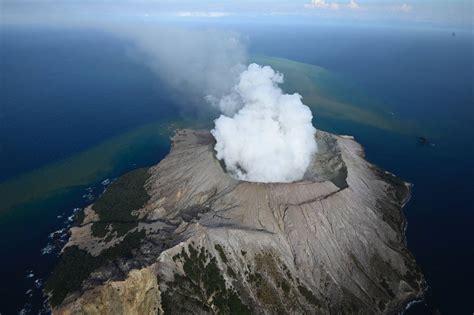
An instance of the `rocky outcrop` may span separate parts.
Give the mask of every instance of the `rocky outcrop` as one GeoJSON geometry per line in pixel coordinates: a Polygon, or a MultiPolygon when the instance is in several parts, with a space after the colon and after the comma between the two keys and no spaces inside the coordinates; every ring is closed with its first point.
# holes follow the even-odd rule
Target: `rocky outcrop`
{"type": "Polygon", "coordinates": [[[160,295],[156,276],[151,267],[138,270],[136,269],[130,271],[127,276],[123,281],[111,281],[93,288],[87,291],[72,302],[62,307],[55,308],[55,313],[60,314],[121,314],[138,315],[156,313],[161,311],[160,304],[161,306],[160,295]]]}
{"type": "MultiPolygon", "coordinates": [[[[171,151],[167,157],[146,172],[144,188],[149,198],[136,205],[127,198],[129,215],[120,214],[120,221],[103,211],[116,206],[115,199],[105,196],[115,202],[101,202],[100,211],[93,206],[88,208],[86,218],[74,231],[47,289],[52,296],[61,291],[62,297],[53,299],[53,312],[98,314],[205,313],[281,313],[320,314],[332,313],[389,314],[398,312],[408,303],[422,296],[425,288],[424,278],[405,245],[404,232],[405,221],[401,209],[411,196],[409,184],[365,161],[362,147],[351,138],[318,131],[316,135],[319,150],[303,180],[292,183],[275,183],[269,184],[238,181],[225,171],[225,165],[216,159],[213,150],[214,140],[208,131],[179,130],[173,138],[171,151]],[[74,270],[74,259],[68,259],[68,255],[80,256],[93,262],[93,267],[78,274],[80,287],[68,285],[64,270],[74,270]]],[[[143,199],[139,191],[129,196],[138,196],[143,199]]]]}

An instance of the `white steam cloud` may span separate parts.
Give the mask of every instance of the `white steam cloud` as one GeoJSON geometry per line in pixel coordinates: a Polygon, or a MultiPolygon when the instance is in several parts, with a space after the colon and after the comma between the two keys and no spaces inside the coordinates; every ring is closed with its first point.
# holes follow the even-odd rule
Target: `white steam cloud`
{"type": "Polygon", "coordinates": [[[122,27],[115,25],[109,25],[104,28],[119,37],[127,40],[136,48],[133,52],[137,60],[143,63],[166,82],[171,88],[170,92],[175,94],[176,101],[186,106],[192,105],[200,107],[207,101],[216,106],[216,101],[228,93],[236,82],[240,73],[244,70],[247,58],[246,50],[238,34],[228,31],[222,31],[210,29],[194,29],[175,27],[146,26],[122,27]]]}
{"type": "Polygon", "coordinates": [[[220,110],[222,114],[215,122],[215,128],[212,132],[216,140],[215,150],[219,159],[224,161],[228,171],[238,179],[257,182],[292,182],[302,178],[317,148],[314,138],[315,129],[312,125],[312,115],[310,109],[301,102],[301,96],[284,94],[277,84],[283,83],[283,75],[275,72],[272,68],[251,64],[246,70],[246,52],[238,36],[234,33],[210,30],[155,29],[151,32],[140,29],[119,30],[118,34],[126,37],[134,43],[140,53],[139,59],[146,64],[168,83],[183,102],[188,103],[194,101],[197,106],[207,102],[220,110]]]}
{"type": "Polygon", "coordinates": [[[290,182],[302,179],[311,161],[313,155],[317,150],[317,145],[314,137],[316,130],[312,124],[312,114],[309,108],[303,104],[299,94],[284,94],[277,84],[283,83],[283,75],[274,71],[271,67],[252,64],[240,75],[240,80],[231,93],[223,98],[219,103],[224,113],[229,114],[236,111],[231,117],[222,115],[215,121],[215,127],[212,132],[216,140],[217,159],[224,160],[227,170],[239,179],[254,182],[290,182]]]}

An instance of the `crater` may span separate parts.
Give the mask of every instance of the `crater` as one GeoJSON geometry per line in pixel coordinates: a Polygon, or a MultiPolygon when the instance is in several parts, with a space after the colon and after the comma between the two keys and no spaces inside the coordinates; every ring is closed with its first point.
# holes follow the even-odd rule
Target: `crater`
{"type": "Polygon", "coordinates": [[[314,156],[304,176],[303,180],[315,181],[316,182],[330,181],[335,184],[338,188],[342,189],[348,187],[346,179],[347,177],[347,168],[344,162],[337,139],[332,135],[323,131],[318,130],[315,137],[318,146],[318,150],[314,156]]]}
{"type": "MultiPolygon", "coordinates": [[[[302,179],[294,182],[308,181],[317,182],[331,181],[336,186],[341,189],[348,187],[346,179],[347,177],[347,168],[342,158],[341,152],[336,138],[328,133],[318,130],[315,136],[315,140],[318,146],[318,150],[314,155],[311,162],[306,171],[302,179]]],[[[246,182],[237,178],[232,174],[228,172],[225,163],[225,161],[217,159],[214,148],[216,141],[209,132],[208,134],[203,134],[197,143],[201,144],[210,145],[214,159],[218,162],[223,171],[234,179],[239,181],[246,182]]],[[[280,183],[276,182],[268,183],[250,182],[257,184],[292,184],[285,182],[280,183]]]]}

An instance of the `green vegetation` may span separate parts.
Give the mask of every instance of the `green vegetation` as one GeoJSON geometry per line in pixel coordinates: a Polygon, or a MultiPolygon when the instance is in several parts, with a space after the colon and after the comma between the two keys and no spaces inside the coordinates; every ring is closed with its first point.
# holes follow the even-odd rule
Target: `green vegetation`
{"type": "Polygon", "coordinates": [[[120,177],[109,186],[106,191],[96,202],[92,208],[99,216],[100,221],[92,225],[92,232],[95,237],[104,237],[107,233],[109,225],[112,230],[117,232],[118,236],[124,235],[130,230],[136,227],[138,224],[137,218],[132,213],[132,211],[142,208],[150,198],[144,187],[146,181],[150,176],[147,168],[142,168],[130,172],[120,177]]]}
{"type": "Polygon", "coordinates": [[[285,305],[282,305],[280,297],[282,292],[279,289],[288,294],[291,288],[286,279],[283,277],[279,266],[280,262],[278,258],[274,257],[271,253],[266,252],[255,255],[255,270],[248,275],[248,280],[257,290],[257,296],[264,306],[273,312],[278,313],[285,309],[285,305]]]}
{"type": "MultiPolygon", "coordinates": [[[[401,178],[400,178],[374,165],[370,167],[380,179],[388,184],[386,190],[388,197],[384,198],[379,198],[377,201],[377,207],[382,217],[383,221],[390,225],[391,228],[401,234],[403,234],[404,224],[404,219],[401,207],[410,195],[410,189],[401,178]]],[[[401,243],[392,244],[392,245],[403,248],[401,243]]]]}
{"type": "Polygon", "coordinates": [[[222,262],[226,265],[227,272],[230,277],[235,279],[237,276],[236,272],[233,269],[228,263],[228,260],[223,247],[219,244],[215,244],[215,248],[218,252],[222,262]]]}
{"type": "Polygon", "coordinates": [[[220,244],[215,244],[215,248],[218,252],[223,263],[227,264],[228,261],[223,248],[220,244]]]}
{"type": "Polygon", "coordinates": [[[399,282],[403,277],[400,273],[398,269],[391,265],[390,260],[387,260],[376,252],[370,257],[370,266],[372,270],[376,270],[378,273],[377,279],[380,286],[383,290],[384,295],[385,295],[384,299],[388,301],[393,300],[397,293],[393,291],[393,286],[397,287],[399,282]]]}
{"type": "Polygon", "coordinates": [[[264,306],[273,313],[291,313],[293,309],[298,309],[299,305],[295,307],[297,299],[297,292],[293,288],[293,284],[297,284],[298,291],[307,301],[317,307],[322,307],[321,301],[307,288],[300,282],[298,278],[295,279],[288,268],[280,259],[269,252],[265,252],[255,255],[255,270],[248,275],[248,280],[256,290],[257,296],[264,306]],[[294,302],[283,303],[281,302],[287,299],[294,302]]]}
{"type": "Polygon", "coordinates": [[[109,223],[105,222],[94,222],[91,226],[91,231],[93,236],[99,238],[103,238],[107,235],[109,223]]]}
{"type": "Polygon", "coordinates": [[[74,216],[74,225],[79,226],[77,225],[81,225],[84,220],[85,216],[85,214],[84,209],[81,209],[77,211],[74,216]]]}
{"type": "MultiPolygon", "coordinates": [[[[175,273],[173,282],[167,283],[168,289],[162,293],[162,303],[165,314],[177,314],[189,312],[197,312],[200,310],[208,312],[212,309],[215,309],[217,313],[230,314],[249,314],[250,310],[244,305],[234,289],[227,289],[221,272],[217,264],[216,257],[211,256],[207,250],[201,247],[196,249],[191,244],[188,248],[189,253],[183,248],[181,252],[173,257],[174,262],[180,260],[183,264],[184,275],[175,273]]],[[[225,254],[221,246],[218,254],[225,254]]]]}
{"type": "Polygon", "coordinates": [[[390,299],[392,299],[396,296],[395,295],[385,277],[383,277],[379,280],[379,284],[384,288],[385,292],[389,295],[390,299]]]}
{"type": "Polygon", "coordinates": [[[80,249],[76,246],[67,247],[62,254],[60,259],[45,285],[45,289],[50,295],[50,302],[52,306],[56,306],[60,304],[68,294],[80,289],[83,281],[88,278],[91,273],[95,270],[118,258],[123,258],[130,257],[133,250],[140,246],[141,241],[145,236],[145,231],[136,231],[130,233],[118,244],[110,248],[106,249],[98,256],[92,256],[87,251],[80,249]]]}
{"type": "Polygon", "coordinates": [[[279,281],[277,284],[279,288],[280,288],[285,292],[283,293],[287,294],[289,293],[291,288],[290,287],[287,281],[279,281]]]}
{"type": "Polygon", "coordinates": [[[81,287],[82,281],[86,279],[94,269],[98,267],[96,264],[96,259],[87,252],[78,248],[77,246],[72,246],[65,249],[61,256],[60,260],[52,274],[49,278],[45,286],[45,290],[51,294],[50,303],[54,306],[59,305],[69,293],[79,290],[81,287]]]}
{"type": "Polygon", "coordinates": [[[412,253],[407,250],[409,249],[404,248],[401,250],[405,252],[406,257],[404,261],[406,269],[406,274],[405,272],[404,276],[409,285],[413,288],[417,290],[420,290],[422,286],[426,284],[424,281],[422,273],[419,266],[416,263],[415,258],[412,253]]]}
{"type": "Polygon", "coordinates": [[[298,288],[299,292],[306,298],[308,302],[316,306],[321,306],[321,304],[320,302],[313,293],[304,286],[303,285],[299,285],[298,288]]]}
{"type": "Polygon", "coordinates": [[[409,193],[409,189],[406,185],[404,180],[397,176],[385,171],[377,166],[373,165],[371,168],[380,178],[382,180],[386,182],[390,185],[388,191],[388,192],[392,194],[393,198],[397,200],[401,205],[405,200],[409,193]]]}

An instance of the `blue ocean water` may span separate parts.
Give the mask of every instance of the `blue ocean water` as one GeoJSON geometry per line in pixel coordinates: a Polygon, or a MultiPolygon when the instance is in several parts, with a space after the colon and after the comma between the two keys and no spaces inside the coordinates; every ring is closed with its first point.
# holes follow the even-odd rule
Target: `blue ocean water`
{"type": "MultiPolygon", "coordinates": [[[[414,184],[413,196],[405,211],[408,221],[408,246],[415,255],[431,287],[428,306],[416,310],[421,313],[438,309],[444,313],[471,314],[474,310],[471,287],[474,280],[474,234],[470,231],[474,218],[472,192],[474,147],[470,139],[474,134],[473,61],[473,35],[459,30],[454,38],[450,30],[406,29],[301,25],[236,24],[225,27],[235,28],[247,37],[251,53],[267,54],[321,66],[342,76],[375,99],[397,118],[414,122],[424,134],[389,132],[346,121],[315,116],[314,125],[326,130],[353,135],[364,146],[368,159],[414,184]],[[434,143],[435,147],[419,145],[416,136],[426,136],[434,143]]],[[[160,79],[148,69],[129,56],[127,44],[104,33],[74,30],[28,29],[1,29],[0,62],[0,182],[69,156],[138,126],[161,119],[165,121],[179,118],[179,111],[160,79]]],[[[60,227],[73,208],[83,206],[90,201],[82,196],[92,191],[92,198],[103,190],[100,182],[93,182],[89,190],[84,187],[75,187],[51,198],[23,205],[21,211],[0,220],[1,258],[0,269],[10,271],[2,279],[0,313],[15,313],[29,304],[34,314],[40,307],[42,298],[38,290],[25,294],[34,284],[35,279],[45,277],[55,260],[54,256],[42,256],[40,251],[48,241],[48,234],[60,227]],[[35,272],[34,278],[26,277],[30,268],[35,272]]],[[[166,154],[169,144],[165,141],[151,151],[147,148],[137,149],[131,157],[117,164],[110,176],[116,176],[132,168],[156,163],[166,154]]],[[[350,100],[350,95],[340,96],[350,100]]]]}
{"type": "Polygon", "coordinates": [[[130,58],[129,46],[109,35],[98,32],[33,29],[1,29],[1,41],[2,39],[0,65],[2,71],[1,80],[0,151],[0,180],[34,169],[49,162],[64,158],[133,127],[159,119],[177,116],[177,111],[158,77],[147,68],[130,58]]]}

